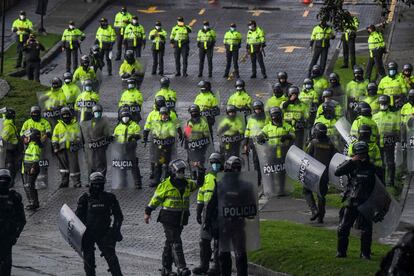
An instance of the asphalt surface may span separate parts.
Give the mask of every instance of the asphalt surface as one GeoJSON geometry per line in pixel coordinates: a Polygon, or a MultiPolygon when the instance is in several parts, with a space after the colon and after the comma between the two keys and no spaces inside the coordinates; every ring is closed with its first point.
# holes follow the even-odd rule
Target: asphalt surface
{"type": "MultiPolygon", "coordinates": [[[[82,49],[85,53],[93,43],[99,18],[106,17],[112,22],[122,3],[127,4],[129,11],[146,10],[151,6],[157,6],[154,13],[137,12],[141,24],[143,24],[147,33],[151,30],[156,20],[161,20],[169,34],[177,16],[184,16],[187,23],[194,22],[189,60],[188,78],[174,77],[175,70],[172,49],[168,47],[165,56],[165,75],[171,78],[171,87],[178,92],[178,116],[184,122],[187,118],[187,108],[198,92],[198,51],[196,47],[195,38],[203,20],[209,20],[211,26],[217,30],[217,49],[214,54],[214,68],[212,82],[213,91],[219,93],[222,105],[233,90],[234,80],[222,79],[225,63],[222,40],[230,22],[235,22],[245,38],[248,20],[253,19],[266,31],[267,39],[266,56],[265,60],[268,76],[267,80],[258,79],[250,80],[250,59],[240,63],[240,77],[246,81],[246,89],[255,98],[266,100],[271,94],[271,86],[278,71],[287,71],[291,82],[299,85],[306,75],[311,56],[308,46],[311,29],[316,22],[316,16],[319,5],[315,4],[311,7],[304,6],[298,1],[261,1],[261,10],[251,10],[257,5],[257,1],[211,1],[211,5],[204,1],[159,1],[124,1],[110,5],[92,21],[85,31],[87,38],[82,44],[82,49]],[[286,46],[296,46],[290,53],[286,46]]],[[[59,178],[56,166],[58,162],[52,162],[50,170],[50,185],[48,189],[40,191],[41,207],[35,214],[28,214],[28,222],[14,250],[14,275],[82,275],[83,271],[81,260],[60,236],[56,223],[59,210],[64,202],[75,209],[77,199],[85,189],[57,189],[59,178]]],[[[161,225],[156,223],[157,212],[153,214],[153,219],[149,225],[143,223],[143,211],[153,192],[148,186],[149,166],[149,151],[140,144],[139,149],[140,164],[144,185],[144,190],[119,190],[115,192],[120,202],[125,218],[122,230],[124,240],[116,246],[124,275],[155,275],[159,273],[161,253],[164,240],[161,225]]],[[[113,66],[113,76],[107,76],[104,68],[100,95],[105,114],[114,126],[117,106],[121,91],[121,81],[117,74],[120,62],[114,61],[113,66]]],[[[144,51],[142,60],[147,63],[146,75],[141,90],[144,96],[144,119],[153,105],[153,97],[159,87],[159,76],[150,76],[150,70],[152,59],[150,50],[148,46],[144,51]]],[[[198,261],[198,245],[199,227],[191,215],[189,225],[184,229],[183,236],[184,248],[189,267],[193,268],[198,261]]],[[[361,25],[366,25],[380,17],[380,10],[374,5],[350,5],[349,9],[364,15],[360,17],[361,25]]],[[[50,63],[57,65],[52,71],[41,76],[41,82],[47,86],[53,77],[62,75],[65,70],[65,56],[61,54],[50,63]]],[[[96,253],[98,275],[107,275],[105,261],[96,253]]],[[[265,218],[280,219],[289,219],[289,215],[274,212],[270,217],[269,213],[263,213],[265,218]]],[[[295,205],[295,216],[299,213],[306,217],[307,207],[302,203],[295,205]]],[[[329,221],[334,225],[334,211],[328,212],[329,221]]],[[[178,147],[177,156],[185,158],[183,150],[178,147]]],[[[195,195],[191,205],[191,212],[195,213],[195,195]]],[[[109,170],[108,179],[108,190],[111,174],[109,170]]],[[[244,43],[240,53],[244,55],[244,43]]],[[[21,182],[16,187],[21,191],[21,182]]],[[[82,180],[87,180],[84,173],[82,180]]]]}

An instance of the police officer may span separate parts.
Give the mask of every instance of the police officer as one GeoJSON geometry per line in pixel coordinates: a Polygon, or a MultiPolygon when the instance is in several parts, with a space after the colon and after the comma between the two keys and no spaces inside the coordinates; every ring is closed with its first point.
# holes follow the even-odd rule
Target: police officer
{"type": "Polygon", "coordinates": [[[193,31],[189,25],[185,25],[183,17],[177,17],[177,24],[172,28],[170,36],[170,43],[172,48],[174,48],[174,53],[176,72],[175,76],[181,76],[181,62],[180,60],[182,55],[183,63],[183,76],[186,77],[188,76],[187,71],[188,57],[190,48],[189,45],[189,34],[193,31]]]}
{"type": "Polygon", "coordinates": [[[385,166],[385,172],[384,174],[387,180],[386,183],[392,186],[394,185],[395,173],[395,157],[394,153],[395,149],[395,143],[399,140],[400,134],[400,121],[399,114],[390,110],[390,97],[387,95],[380,95],[378,100],[380,107],[380,111],[371,117],[376,123],[378,127],[379,135],[379,144],[381,152],[382,159],[385,166]]]}
{"type": "Polygon", "coordinates": [[[158,74],[163,76],[164,72],[164,61],[165,45],[167,37],[167,32],[166,30],[162,28],[162,25],[160,21],[156,21],[155,26],[155,28],[151,30],[149,34],[149,38],[152,42],[152,46],[151,47],[153,59],[152,75],[155,75],[158,67],[158,74]]]}
{"type": "Polygon", "coordinates": [[[135,57],[141,57],[141,49],[145,49],[146,39],[145,30],[143,26],[144,25],[139,24],[137,16],[133,16],[132,19],[125,29],[124,32],[124,37],[123,42],[125,46],[125,50],[131,50],[135,53],[135,57]]]}
{"type": "Polygon", "coordinates": [[[379,134],[377,123],[372,119],[372,114],[370,105],[365,102],[359,102],[356,111],[358,115],[357,117],[352,124],[351,128],[350,135],[354,136],[355,140],[357,138],[358,132],[359,127],[364,124],[369,125],[371,128],[372,133],[370,141],[375,142],[379,141],[378,140],[379,134]]]}
{"type": "Polygon", "coordinates": [[[200,88],[200,93],[195,97],[194,103],[200,107],[201,115],[206,118],[210,128],[210,132],[212,135],[212,127],[215,122],[215,116],[219,115],[220,113],[218,96],[217,96],[212,92],[211,83],[203,80],[198,83],[198,87],[200,88]]]}
{"type": "Polygon", "coordinates": [[[7,107],[5,112],[1,136],[2,142],[2,150],[5,151],[5,167],[9,170],[11,177],[12,188],[14,185],[15,178],[19,164],[19,159],[21,151],[20,147],[21,145],[19,142],[19,133],[17,128],[15,124],[15,120],[16,114],[14,109],[7,107]]]}
{"type": "Polygon", "coordinates": [[[247,33],[246,40],[246,48],[249,53],[251,59],[252,67],[252,73],[251,78],[256,78],[256,60],[259,64],[262,72],[263,79],[267,79],[266,71],[263,59],[264,51],[264,47],[266,47],[265,33],[262,28],[258,27],[255,21],[251,20],[248,25],[249,29],[247,33]]]}
{"type": "Polygon", "coordinates": [[[104,57],[103,56],[101,48],[97,45],[95,43],[90,49],[89,54],[90,64],[93,69],[95,73],[99,70],[102,72],[102,70],[105,65],[104,61],[103,60],[104,57]]]}
{"type": "Polygon", "coordinates": [[[308,110],[308,106],[307,106],[299,100],[299,88],[296,86],[290,86],[288,93],[288,100],[282,103],[281,107],[283,111],[284,115],[284,121],[288,122],[295,130],[295,145],[299,147],[299,148],[303,148],[304,144],[305,136],[305,131],[306,123],[308,119],[309,115],[308,110]]]}
{"type": "Polygon", "coordinates": [[[136,59],[133,51],[128,49],[125,53],[125,58],[119,69],[119,76],[124,80],[131,78],[135,79],[137,87],[139,89],[142,83],[144,75],[144,69],[141,63],[136,59]]]}
{"type": "Polygon", "coordinates": [[[350,22],[345,22],[344,30],[343,31],[341,37],[342,44],[343,50],[343,57],[344,63],[342,67],[340,68],[348,68],[349,62],[349,58],[350,56],[351,63],[351,67],[352,69],[356,65],[355,50],[356,33],[357,33],[359,25],[359,21],[357,16],[352,16],[352,21],[350,22]]]}
{"type": "Polygon", "coordinates": [[[278,72],[277,75],[278,82],[280,85],[282,89],[285,96],[289,95],[288,94],[288,90],[292,84],[292,83],[288,81],[288,76],[287,72],[281,71],[282,72],[278,72]]]}
{"type": "Polygon", "coordinates": [[[372,82],[367,85],[367,89],[366,96],[361,100],[369,104],[371,108],[372,112],[372,114],[376,114],[379,110],[379,106],[378,99],[379,95],[377,94],[378,88],[377,84],[374,82],[372,82]]]}
{"type": "Polygon", "coordinates": [[[403,125],[405,126],[400,129],[404,129],[409,119],[413,116],[414,112],[414,89],[410,89],[408,93],[407,102],[408,103],[405,103],[401,109],[400,113],[401,117],[401,125],[403,125]]]}
{"type": "Polygon", "coordinates": [[[167,77],[162,77],[160,80],[160,89],[155,95],[155,97],[159,96],[163,96],[165,98],[166,106],[167,108],[172,109],[174,110],[177,99],[177,92],[174,90],[170,88],[170,79],[167,77]]]}
{"type": "Polygon", "coordinates": [[[26,195],[29,204],[26,207],[27,210],[37,210],[39,207],[38,193],[35,187],[35,183],[40,171],[39,163],[41,156],[41,132],[37,129],[34,128],[29,130],[27,134],[28,138],[28,143],[23,156],[22,172],[23,178],[23,185],[26,195]]]}
{"type": "Polygon", "coordinates": [[[0,222],[1,220],[0,229],[1,233],[0,240],[1,245],[0,250],[0,275],[9,276],[11,275],[12,261],[12,248],[16,243],[26,223],[25,213],[22,202],[22,198],[20,194],[14,190],[10,190],[12,179],[9,169],[0,169],[0,222]]]}
{"type": "Polygon", "coordinates": [[[91,276],[95,275],[95,244],[98,246],[109,267],[109,272],[114,276],[122,276],[122,274],[118,259],[115,252],[115,248],[116,242],[122,241],[121,227],[123,220],[123,215],[118,201],[115,195],[109,192],[104,191],[104,187],[106,182],[105,176],[100,172],[94,172],[89,177],[90,186],[89,193],[86,192],[79,198],[77,208],[75,212],[78,218],[83,222],[86,227],[82,242],[82,248],[84,260],[84,268],[87,276],[91,276]]]}
{"type": "Polygon", "coordinates": [[[265,111],[268,112],[273,107],[280,107],[283,102],[287,101],[287,97],[286,97],[281,84],[282,83],[278,82],[272,85],[272,90],[273,94],[266,102],[265,107],[265,111]]]}
{"type": "Polygon", "coordinates": [[[382,33],[378,31],[375,25],[370,25],[367,29],[369,34],[368,41],[369,57],[367,65],[366,74],[366,78],[370,81],[377,78],[371,79],[371,74],[373,66],[376,64],[377,72],[381,78],[385,76],[385,71],[383,63],[383,56],[386,50],[384,39],[382,33]]]}
{"type": "Polygon", "coordinates": [[[77,70],[78,64],[78,52],[80,49],[80,42],[85,39],[85,34],[77,28],[76,29],[74,21],[69,21],[69,25],[68,28],[64,30],[61,40],[62,42],[62,52],[66,50],[66,71],[69,72],[71,71],[71,60],[73,57],[73,71],[77,70]]]}
{"type": "Polygon", "coordinates": [[[24,11],[20,11],[19,16],[15,21],[14,19],[12,26],[12,30],[16,35],[17,53],[17,57],[15,69],[21,67],[22,63],[23,53],[23,48],[29,36],[29,34],[33,32],[33,24],[30,20],[26,18],[26,12],[24,11]]]}
{"type": "Polygon", "coordinates": [[[182,245],[181,234],[184,226],[188,224],[190,196],[197,188],[203,185],[205,174],[203,168],[198,168],[197,177],[197,182],[185,177],[185,170],[188,166],[183,159],[177,159],[171,161],[168,166],[169,176],[159,183],[153,197],[145,209],[144,220],[148,225],[152,212],[158,207],[162,207],[157,221],[162,223],[166,239],[164,249],[162,255],[162,270],[161,275],[165,276],[172,275],[172,264],[174,260],[177,269],[178,276],[186,276],[191,275],[191,271],[187,268],[182,245]]]}
{"type": "Polygon", "coordinates": [[[227,105],[234,105],[237,109],[237,111],[244,113],[245,117],[251,113],[251,109],[252,99],[250,95],[246,92],[245,87],[245,83],[243,80],[239,79],[235,81],[235,85],[236,91],[229,97],[227,101],[227,105]]]}
{"type": "Polygon", "coordinates": [[[210,78],[212,77],[213,65],[212,61],[213,59],[214,48],[216,40],[216,33],[214,29],[210,28],[210,25],[208,21],[203,21],[203,28],[198,32],[197,37],[197,45],[199,49],[199,72],[198,77],[203,77],[204,61],[207,55],[208,69],[208,77],[210,78]]]}
{"type": "Polygon", "coordinates": [[[237,108],[233,105],[227,105],[226,110],[227,117],[226,115],[218,124],[217,127],[217,134],[220,138],[220,151],[226,158],[232,156],[236,156],[240,155],[240,147],[244,138],[245,127],[244,120],[237,115],[237,108]]]}
{"type": "Polygon", "coordinates": [[[77,121],[81,122],[86,121],[92,119],[93,116],[92,111],[93,106],[95,106],[99,101],[100,97],[97,93],[93,91],[92,81],[90,80],[85,80],[83,87],[84,89],[82,93],[77,97],[75,102],[74,109],[78,114],[79,120],[77,121]]]}
{"type": "Polygon", "coordinates": [[[206,228],[206,208],[211,199],[212,199],[216,184],[216,174],[224,170],[223,161],[223,156],[219,153],[215,152],[210,155],[209,160],[211,167],[210,172],[205,175],[203,186],[199,188],[197,199],[197,206],[196,210],[197,214],[196,219],[198,223],[202,226],[200,230],[200,240],[199,244],[200,248],[200,265],[192,270],[195,275],[196,274],[219,275],[220,270],[218,257],[219,253],[218,242],[218,226],[217,224],[210,228],[206,228]],[[210,259],[212,254],[213,256],[213,263],[210,268],[210,259]],[[211,248],[211,242],[214,238],[213,247],[213,251],[211,248]]]}
{"type": "Polygon", "coordinates": [[[309,66],[309,76],[311,75],[311,71],[313,66],[317,63],[318,59],[320,58],[321,75],[324,73],[330,44],[330,40],[332,40],[336,37],[334,31],[331,26],[328,25],[325,19],[322,19],[319,24],[314,27],[312,31],[310,43],[310,47],[313,48],[313,54],[311,62],[309,66]]]}
{"type": "Polygon", "coordinates": [[[122,10],[115,15],[114,23],[114,27],[116,34],[116,40],[117,46],[116,59],[114,60],[119,60],[121,59],[121,55],[125,29],[132,19],[132,14],[128,12],[126,7],[122,5],[121,9],[122,10]]]}
{"type": "Polygon", "coordinates": [[[315,119],[319,101],[319,97],[317,93],[314,89],[313,86],[313,81],[309,78],[304,79],[304,80],[301,92],[299,94],[299,100],[308,107],[308,113],[309,111],[308,119],[306,123],[306,127],[308,128],[313,125],[315,119]]]}
{"type": "Polygon", "coordinates": [[[66,97],[62,89],[62,81],[59,77],[54,77],[51,82],[51,89],[46,93],[42,96],[39,97],[39,104],[43,110],[43,117],[47,119],[50,123],[53,129],[60,115],[60,109],[66,105],[66,97]]]}
{"type": "Polygon", "coordinates": [[[23,50],[25,54],[26,74],[28,78],[28,80],[35,80],[36,82],[40,82],[39,75],[40,77],[40,52],[45,50],[44,46],[37,40],[36,41],[36,36],[34,34],[30,34],[28,40],[24,43],[23,50]]]}
{"type": "Polygon", "coordinates": [[[408,63],[406,64],[404,64],[402,72],[399,75],[399,76],[403,81],[406,85],[406,87],[408,90],[414,88],[414,77],[412,74],[413,68],[412,64],[408,63]]]}
{"type": "Polygon", "coordinates": [[[62,87],[62,90],[66,98],[66,103],[72,110],[74,107],[74,105],[77,98],[81,92],[81,91],[78,85],[73,81],[73,77],[72,73],[68,72],[67,72],[63,74],[63,79],[64,83],[62,87]]]}
{"type": "Polygon", "coordinates": [[[73,75],[73,82],[75,82],[80,81],[82,85],[85,80],[96,80],[96,74],[95,70],[91,66],[90,60],[89,56],[85,55],[84,54],[81,58],[80,64],[81,64],[75,71],[73,75]]]}
{"type": "Polygon", "coordinates": [[[371,162],[368,155],[369,149],[367,143],[360,141],[353,145],[354,156],[337,167],[335,172],[335,176],[340,176],[347,175],[349,179],[347,189],[344,194],[344,199],[348,204],[340,209],[340,220],[337,232],[338,231],[337,258],[345,258],[347,255],[350,231],[357,218],[359,219],[359,228],[361,231],[361,250],[360,257],[366,259],[370,259],[371,254],[372,232],[372,221],[368,220],[359,212],[358,207],[368,199],[374,188],[375,184],[375,174],[376,168],[371,162]]]}
{"type": "Polygon", "coordinates": [[[81,188],[80,174],[80,170],[78,158],[78,152],[81,147],[80,127],[73,115],[71,110],[67,107],[63,107],[60,113],[61,117],[53,131],[52,138],[52,147],[59,161],[59,168],[61,175],[61,183],[59,188],[67,188],[69,185],[69,179],[71,179],[75,188],[81,188]]]}
{"type": "Polygon", "coordinates": [[[127,89],[123,91],[123,92],[119,101],[118,106],[120,108],[126,106],[130,108],[132,119],[133,120],[138,123],[141,121],[141,113],[143,101],[143,97],[141,92],[136,87],[136,83],[134,79],[128,79],[127,82],[127,89]]]}
{"type": "Polygon", "coordinates": [[[112,74],[112,52],[113,44],[115,43],[116,35],[114,30],[111,25],[108,24],[108,20],[105,18],[101,18],[100,22],[100,26],[97,31],[96,34],[95,44],[99,45],[99,46],[102,50],[102,55],[105,56],[107,68],[108,75],[111,76],[112,74]]]}
{"type": "MultiPolygon", "coordinates": [[[[335,108],[335,115],[337,120],[341,117],[343,116],[342,104],[335,99],[339,99],[338,98],[334,99],[334,95],[332,90],[328,89],[322,92],[322,103],[329,102],[333,104],[335,108]]],[[[320,115],[322,111],[322,105],[319,105],[318,109],[317,110],[316,117],[317,119],[320,115]]]]}
{"type": "Polygon", "coordinates": [[[352,122],[356,116],[355,112],[355,108],[358,102],[362,100],[363,96],[365,96],[367,90],[368,80],[364,80],[364,73],[362,67],[355,67],[353,70],[354,79],[347,83],[346,87],[347,105],[347,119],[352,122]]]}
{"type": "Polygon", "coordinates": [[[310,74],[310,77],[313,81],[314,88],[320,97],[321,96],[323,91],[329,88],[329,83],[327,79],[323,74],[323,72],[320,65],[316,64],[312,67],[310,74]]]}
{"type": "Polygon", "coordinates": [[[405,97],[407,93],[407,89],[406,85],[402,79],[398,75],[398,67],[397,63],[393,62],[389,62],[387,66],[387,76],[383,77],[379,83],[378,88],[378,95],[386,95],[390,96],[390,104],[391,108],[396,109],[400,109],[405,102],[405,97]]]}
{"type": "Polygon", "coordinates": [[[103,110],[102,106],[100,104],[96,104],[96,105],[92,107],[93,118],[89,121],[81,123],[84,146],[89,149],[90,156],[87,156],[88,160],[88,174],[91,174],[93,172],[101,172],[105,177],[107,169],[107,162],[106,153],[108,146],[112,140],[110,126],[106,118],[102,116],[103,110]]]}
{"type": "Polygon", "coordinates": [[[242,38],[242,37],[241,33],[236,30],[236,24],[231,22],[229,30],[225,33],[223,42],[226,50],[226,65],[225,72],[223,76],[223,78],[228,78],[231,66],[232,61],[233,61],[234,71],[234,76],[235,78],[239,78],[239,67],[238,63],[239,55],[239,50],[241,46],[242,38]]]}
{"type": "Polygon", "coordinates": [[[340,79],[338,74],[334,72],[332,72],[329,76],[329,88],[327,88],[333,92],[333,97],[337,98],[338,99],[344,94],[343,91],[340,81],[340,79]]]}
{"type": "MultiPolygon", "coordinates": [[[[328,168],[331,160],[337,151],[336,150],[334,145],[330,139],[327,135],[327,127],[322,123],[316,123],[313,129],[314,138],[307,144],[306,148],[306,152],[311,156],[323,164],[328,168]]],[[[305,199],[307,203],[310,208],[312,215],[310,219],[312,221],[317,220],[318,223],[323,223],[325,212],[325,207],[326,201],[325,197],[328,191],[328,172],[329,171],[325,170],[321,178],[319,185],[319,193],[317,194],[318,200],[318,205],[316,206],[312,191],[304,187],[303,192],[305,199]]]]}
{"type": "MultiPolygon", "coordinates": [[[[115,128],[113,134],[115,142],[122,144],[128,144],[133,145],[133,149],[127,149],[136,152],[136,143],[141,137],[140,133],[141,129],[137,123],[131,119],[131,113],[129,108],[121,108],[119,112],[119,123],[115,128]]],[[[135,184],[135,189],[142,189],[142,177],[140,171],[139,165],[139,161],[138,157],[136,157],[134,166],[132,168],[132,172],[135,184]]]]}

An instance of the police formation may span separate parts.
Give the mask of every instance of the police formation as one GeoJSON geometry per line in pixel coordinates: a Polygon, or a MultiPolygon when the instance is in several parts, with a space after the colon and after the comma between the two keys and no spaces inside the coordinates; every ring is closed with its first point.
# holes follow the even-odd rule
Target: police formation
{"type": "MultiPolygon", "coordinates": [[[[25,224],[21,195],[10,190],[20,169],[28,204],[25,208],[33,212],[40,207],[37,190],[48,187],[49,164],[54,160],[58,161],[61,178],[60,188],[81,187],[81,169],[87,169],[89,191],[80,197],[75,213],[65,205],[60,212],[59,227],[64,237],[83,259],[86,275],[95,275],[94,245],[97,244],[107,262],[112,275],[123,275],[115,252],[115,244],[123,239],[121,232],[123,217],[116,195],[104,191],[109,155],[113,189],[125,188],[131,185],[138,189],[142,188],[137,143],[140,139],[151,155],[150,187],[156,188],[153,196],[145,209],[144,221],[149,224],[153,211],[160,207],[157,221],[162,224],[165,235],[165,244],[162,256],[162,275],[191,275],[185,260],[181,234],[189,220],[190,195],[198,189],[196,219],[200,226],[200,265],[192,270],[196,274],[231,275],[232,261],[230,252],[234,250],[237,275],[247,275],[247,251],[258,248],[258,195],[268,199],[289,194],[293,190],[287,179],[293,179],[303,185],[303,193],[311,212],[310,220],[323,224],[329,182],[343,192],[344,205],[339,214],[337,257],[346,257],[350,230],[356,220],[361,230],[361,258],[370,259],[373,231],[385,236],[395,229],[399,215],[393,199],[386,191],[383,185],[393,185],[397,171],[403,173],[413,171],[413,137],[414,80],[411,64],[405,64],[400,74],[396,62],[389,62],[386,73],[381,62],[385,44],[374,26],[368,27],[371,34],[369,39],[370,61],[365,78],[363,69],[355,64],[353,47],[357,21],[342,35],[351,56],[354,79],[345,85],[336,73],[324,76],[325,65],[329,42],[333,37],[332,29],[323,22],[314,28],[311,39],[315,54],[307,77],[301,87],[289,83],[287,72],[279,72],[270,97],[264,103],[251,97],[243,79],[235,80],[235,90],[227,100],[224,114],[220,114],[219,96],[214,93],[210,82],[202,80],[198,85],[200,91],[188,109],[189,119],[182,124],[175,111],[177,97],[167,77],[160,78],[160,90],[155,94],[153,109],[146,117],[143,132],[141,128],[143,98],[139,89],[144,77],[144,69],[138,58],[146,44],[145,30],[136,17],[123,10],[115,16],[114,29],[105,18],[101,19],[95,42],[88,55],[83,55],[77,67],[78,50],[85,35],[71,21],[62,38],[67,59],[65,75],[52,79],[50,90],[38,93],[38,105],[31,108],[30,117],[19,132],[15,125],[15,111],[11,108],[3,109],[1,159],[0,188],[1,219],[7,230],[2,237],[6,242],[1,257],[1,275],[9,275],[11,267],[11,250],[25,224]],[[104,115],[98,94],[103,66],[112,75],[112,50],[116,40],[116,60],[120,60],[124,49],[124,59],[118,74],[123,80],[123,91],[119,101],[118,122],[113,129],[104,115]],[[187,160],[175,159],[179,144],[187,151],[187,160]],[[370,82],[373,64],[378,66],[379,82],[370,82]]],[[[176,57],[176,76],[186,76],[190,28],[180,16],[169,37],[176,57]]],[[[263,59],[265,43],[264,32],[251,20],[246,46],[252,61],[252,78],[256,77],[256,59],[265,79],[266,75],[263,59]]],[[[204,60],[207,56],[208,76],[212,76],[212,58],[216,35],[205,21],[197,37],[200,56],[199,77],[203,75],[204,60]]],[[[164,75],[163,60],[167,34],[159,21],[149,35],[154,58],[152,74],[164,75]]],[[[238,77],[238,54],[242,37],[233,23],[224,38],[227,61],[224,77],[228,78],[232,60],[234,64],[234,75],[238,77]]],[[[32,28],[22,12],[14,28],[22,48],[32,28]]],[[[348,58],[343,66],[348,68],[348,58]]]]}

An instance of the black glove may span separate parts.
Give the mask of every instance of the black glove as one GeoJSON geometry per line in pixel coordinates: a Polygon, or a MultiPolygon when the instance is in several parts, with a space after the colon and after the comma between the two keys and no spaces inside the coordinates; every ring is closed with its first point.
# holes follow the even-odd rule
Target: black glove
{"type": "Polygon", "coordinates": [[[386,210],[382,210],[380,211],[375,213],[373,218],[373,222],[376,223],[383,221],[384,218],[386,213],[386,210]]]}
{"type": "Polygon", "coordinates": [[[282,109],[286,109],[292,102],[289,100],[285,101],[282,105],[282,109]]]}
{"type": "Polygon", "coordinates": [[[286,134],[286,135],[281,136],[281,141],[282,143],[286,141],[287,140],[291,140],[292,138],[290,134],[286,134]]]}
{"type": "Polygon", "coordinates": [[[204,204],[199,203],[197,204],[196,213],[196,219],[197,223],[201,225],[202,223],[202,213],[204,206],[204,204]]]}
{"type": "Polygon", "coordinates": [[[257,142],[261,145],[265,143],[266,142],[266,138],[265,136],[261,134],[262,135],[257,136],[256,138],[257,142]]]}
{"type": "Polygon", "coordinates": [[[311,40],[309,46],[311,49],[313,46],[314,42],[315,41],[311,40]]]}

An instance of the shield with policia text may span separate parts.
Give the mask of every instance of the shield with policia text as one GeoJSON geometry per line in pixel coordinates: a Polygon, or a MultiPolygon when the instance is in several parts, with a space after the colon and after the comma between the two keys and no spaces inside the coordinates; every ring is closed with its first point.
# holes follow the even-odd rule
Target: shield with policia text
{"type": "Polygon", "coordinates": [[[276,195],[284,195],[293,191],[293,187],[290,183],[285,181],[286,176],[285,165],[285,158],[288,148],[286,145],[273,145],[265,144],[261,145],[257,143],[254,144],[259,159],[259,163],[262,177],[263,190],[266,197],[270,198],[276,195]]]}
{"type": "Polygon", "coordinates": [[[306,153],[296,146],[292,145],[289,150],[286,156],[285,165],[286,172],[289,177],[303,185],[307,189],[319,194],[320,192],[320,181],[322,176],[326,169],[326,166],[306,153]]]}
{"type": "Polygon", "coordinates": [[[65,240],[79,255],[79,256],[83,258],[82,246],[82,242],[83,236],[86,230],[85,226],[68,205],[64,204],[60,211],[58,222],[58,227],[62,236],[65,240]]]}
{"type": "Polygon", "coordinates": [[[62,102],[51,97],[49,93],[50,92],[44,91],[46,92],[37,92],[38,105],[40,106],[42,113],[42,117],[48,120],[51,125],[52,129],[56,126],[58,118],[59,120],[60,118],[60,113],[62,106],[63,108],[62,102]]]}
{"type": "Polygon", "coordinates": [[[339,165],[340,165],[347,160],[351,158],[340,153],[336,153],[331,160],[329,166],[329,183],[339,190],[344,191],[345,190],[348,183],[348,177],[346,176],[341,176],[339,177],[335,176],[335,172],[339,165]]]}
{"type": "Polygon", "coordinates": [[[407,168],[408,172],[413,172],[414,170],[414,117],[412,117],[407,121],[406,130],[406,139],[407,147],[406,145],[407,155],[407,168]]]}
{"type": "Polygon", "coordinates": [[[225,159],[227,159],[231,156],[241,156],[241,147],[244,140],[245,124],[245,120],[243,114],[238,114],[234,117],[230,117],[226,115],[221,115],[215,118],[217,119],[215,126],[216,126],[216,133],[220,147],[220,152],[225,155],[225,159]]]}
{"type": "Polygon", "coordinates": [[[3,134],[3,125],[4,119],[2,118],[0,118],[0,166],[1,168],[5,168],[6,150],[7,150],[6,143],[4,143],[2,138],[3,134]]]}
{"type": "Polygon", "coordinates": [[[57,169],[56,162],[54,162],[54,160],[52,146],[51,142],[49,138],[48,138],[42,143],[43,147],[42,145],[41,159],[39,161],[39,165],[40,169],[38,177],[36,179],[36,189],[45,189],[48,187],[48,183],[49,175],[51,176],[51,173],[57,169]]]}
{"type": "Polygon", "coordinates": [[[191,119],[187,121],[187,123],[183,125],[183,130],[185,138],[185,148],[187,151],[187,156],[191,167],[195,167],[191,164],[199,163],[204,167],[208,167],[208,159],[210,155],[214,150],[213,145],[211,141],[210,128],[209,130],[207,121],[205,117],[201,117],[199,120],[204,122],[205,129],[199,130],[196,125],[193,124],[191,119]]]}
{"type": "Polygon", "coordinates": [[[218,214],[219,232],[220,241],[219,246],[220,252],[241,251],[250,251],[260,248],[259,222],[257,188],[257,174],[253,172],[222,172],[217,175],[218,214]]]}
{"type": "Polygon", "coordinates": [[[136,142],[122,143],[118,143],[116,142],[111,144],[111,156],[112,178],[112,189],[133,188],[136,175],[134,175],[135,168],[133,167],[138,165],[135,150],[136,152],[136,142]]]}
{"type": "Polygon", "coordinates": [[[335,142],[335,140],[334,140],[337,150],[346,154],[348,152],[348,148],[352,143],[354,139],[354,138],[350,133],[351,129],[351,125],[347,120],[345,117],[341,117],[335,124],[335,127],[341,138],[340,141],[335,142]]]}

